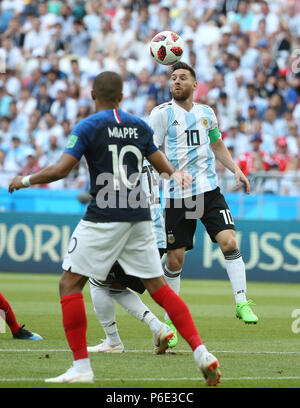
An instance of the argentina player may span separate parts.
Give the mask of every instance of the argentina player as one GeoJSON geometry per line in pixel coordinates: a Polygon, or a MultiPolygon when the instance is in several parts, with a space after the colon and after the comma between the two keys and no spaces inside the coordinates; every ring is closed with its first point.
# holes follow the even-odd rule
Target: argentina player
{"type": "MultiPolygon", "coordinates": [[[[201,339],[185,302],[166,284],[152,227],[149,207],[145,205],[137,205],[138,199],[133,200],[133,196],[141,194],[133,189],[138,186],[144,156],[159,173],[176,179],[182,188],[188,187],[192,181],[192,176],[176,169],[172,165],[153,143],[153,131],[145,122],[118,109],[122,96],[123,83],[119,74],[106,71],[96,77],[93,84],[92,97],[95,102],[96,113],[81,121],[74,128],[67,148],[58,162],[32,175],[14,177],[9,186],[9,192],[35,184],[46,184],[65,177],[84,155],[87,162],[90,176],[90,192],[92,199],[83,218],[73,232],[63,264],[63,273],[59,284],[64,329],[74,360],[72,367],[58,377],[47,379],[46,382],[94,382],[94,376],[88,356],[86,336],[87,320],[82,291],[89,278],[105,280],[116,259],[127,274],[139,277],[154,300],[165,309],[178,331],[188,343],[193,351],[195,361],[205,377],[207,385],[216,385],[220,380],[219,362],[206,348],[201,339]]],[[[164,325],[156,337],[157,347],[168,348],[168,342],[173,336],[173,332],[164,325]]]]}
{"type": "MultiPolygon", "coordinates": [[[[246,276],[244,263],[236,243],[234,222],[225,199],[218,186],[214,162],[216,157],[224,166],[235,174],[237,185],[241,182],[245,184],[247,193],[251,192],[249,182],[238,166],[233,161],[230,154],[222,141],[214,111],[209,106],[193,102],[193,95],[197,85],[195,71],[187,64],[180,61],[171,66],[171,77],[170,77],[172,100],[156,107],[151,111],[149,123],[153,130],[156,143],[175,167],[192,175],[194,180],[190,186],[182,191],[172,179],[165,182],[164,194],[166,201],[165,216],[167,240],[167,255],[165,269],[165,276],[168,283],[177,294],[180,289],[180,278],[185,256],[185,251],[193,248],[193,242],[197,219],[201,220],[212,241],[218,243],[224,255],[227,273],[231,282],[236,302],[236,316],[240,318],[246,323],[257,323],[258,319],[249,306],[251,302],[246,300],[246,276]],[[190,219],[186,216],[188,212],[190,219]]],[[[173,347],[177,344],[176,332],[172,322],[166,314],[165,321],[175,332],[174,338],[170,341],[169,346],[173,347]]]]}

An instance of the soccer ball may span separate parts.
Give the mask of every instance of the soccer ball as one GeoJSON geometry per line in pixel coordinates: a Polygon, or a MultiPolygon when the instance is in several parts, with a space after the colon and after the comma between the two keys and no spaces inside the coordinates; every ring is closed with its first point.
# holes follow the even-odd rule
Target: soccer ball
{"type": "Polygon", "coordinates": [[[184,43],[181,37],[177,34],[171,31],[164,31],[155,35],[151,41],[150,46],[150,51],[151,55],[155,61],[161,64],[166,65],[171,65],[180,60],[182,56],[184,48],[184,43]]]}

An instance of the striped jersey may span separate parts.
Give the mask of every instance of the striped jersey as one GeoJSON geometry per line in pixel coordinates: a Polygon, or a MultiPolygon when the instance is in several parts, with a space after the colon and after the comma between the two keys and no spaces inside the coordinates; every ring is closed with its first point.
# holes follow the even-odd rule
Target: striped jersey
{"type": "Polygon", "coordinates": [[[215,168],[215,157],[210,145],[220,139],[221,135],[218,129],[216,116],[212,108],[206,105],[194,103],[192,109],[188,112],[173,101],[162,104],[154,108],[151,113],[149,123],[154,132],[154,139],[156,143],[166,155],[169,160],[177,169],[190,173],[195,179],[189,188],[182,190],[174,180],[169,180],[164,183],[164,196],[167,198],[182,198],[189,197],[213,190],[217,187],[218,183],[215,168]]]}

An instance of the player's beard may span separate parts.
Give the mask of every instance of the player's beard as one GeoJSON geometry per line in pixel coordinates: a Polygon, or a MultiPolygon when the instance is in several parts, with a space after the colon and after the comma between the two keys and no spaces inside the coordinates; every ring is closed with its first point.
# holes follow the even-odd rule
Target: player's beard
{"type": "Polygon", "coordinates": [[[174,100],[179,101],[183,101],[187,100],[190,96],[191,92],[190,90],[184,90],[186,91],[181,90],[181,92],[176,94],[176,93],[171,91],[172,96],[174,100]]]}

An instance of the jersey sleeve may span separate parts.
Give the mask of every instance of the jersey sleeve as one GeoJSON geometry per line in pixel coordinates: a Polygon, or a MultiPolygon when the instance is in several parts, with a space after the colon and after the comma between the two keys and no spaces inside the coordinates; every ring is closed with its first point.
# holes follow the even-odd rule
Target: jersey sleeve
{"type": "Polygon", "coordinates": [[[163,126],[162,119],[162,113],[159,109],[155,108],[154,108],[151,113],[149,117],[149,124],[152,129],[154,133],[154,141],[157,145],[158,147],[162,145],[164,141],[165,135],[165,127],[163,126]]]}
{"type": "Polygon", "coordinates": [[[88,136],[88,127],[86,122],[84,121],[80,121],[74,128],[69,138],[69,140],[64,152],[69,154],[80,160],[81,158],[84,154],[87,148],[88,136]]]}
{"type": "Polygon", "coordinates": [[[210,114],[211,121],[210,128],[208,133],[210,141],[210,143],[214,143],[218,140],[222,138],[221,134],[218,128],[218,122],[215,114],[212,108],[210,108],[210,110],[211,116],[210,114]]]}

